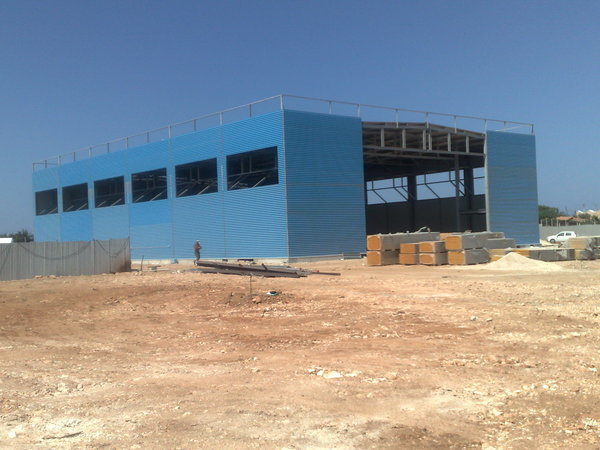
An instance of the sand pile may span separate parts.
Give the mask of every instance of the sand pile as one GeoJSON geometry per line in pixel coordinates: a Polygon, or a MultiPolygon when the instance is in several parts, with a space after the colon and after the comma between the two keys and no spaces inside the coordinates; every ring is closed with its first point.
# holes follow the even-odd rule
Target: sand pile
{"type": "Polygon", "coordinates": [[[517,253],[511,252],[506,255],[497,261],[484,265],[477,266],[482,269],[505,270],[520,270],[542,272],[553,272],[566,270],[562,267],[551,262],[546,262],[528,258],[517,253]]]}

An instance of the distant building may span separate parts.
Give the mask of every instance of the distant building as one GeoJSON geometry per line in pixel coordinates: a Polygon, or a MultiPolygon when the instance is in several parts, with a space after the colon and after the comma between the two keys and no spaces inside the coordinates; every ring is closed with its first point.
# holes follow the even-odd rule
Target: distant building
{"type": "Polygon", "coordinates": [[[590,209],[586,211],[578,210],[576,212],[576,216],[588,215],[591,217],[593,217],[600,218],[600,210],[592,210],[590,209]]]}
{"type": "Polygon", "coordinates": [[[35,241],[76,241],[130,237],[132,258],[193,258],[193,242],[200,240],[203,258],[297,258],[335,256],[365,251],[366,234],[397,232],[429,227],[433,231],[501,231],[521,244],[539,242],[535,136],[531,124],[373,106],[281,95],[193,120],[34,163],[33,184],[35,241]]]}
{"type": "Polygon", "coordinates": [[[13,238],[11,237],[0,237],[0,244],[9,244],[13,243],[13,238]]]}

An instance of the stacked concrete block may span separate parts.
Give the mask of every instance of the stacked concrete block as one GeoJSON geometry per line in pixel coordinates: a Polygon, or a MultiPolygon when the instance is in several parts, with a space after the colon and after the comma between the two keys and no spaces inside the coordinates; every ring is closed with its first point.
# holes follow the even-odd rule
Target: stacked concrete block
{"type": "Polygon", "coordinates": [[[483,248],[488,249],[486,250],[501,249],[513,248],[517,245],[514,239],[504,238],[491,238],[484,241],[483,248]]]}
{"type": "Polygon", "coordinates": [[[456,265],[467,265],[485,263],[489,262],[490,258],[487,248],[501,248],[508,247],[511,243],[514,247],[514,240],[505,238],[503,232],[479,232],[473,233],[451,234],[445,237],[446,248],[448,249],[448,258],[449,264],[456,265]]]}
{"type": "Polygon", "coordinates": [[[448,251],[459,251],[471,249],[485,248],[486,242],[492,239],[504,239],[504,233],[500,232],[479,232],[475,233],[449,234],[445,238],[446,247],[448,251]]]}
{"type": "Polygon", "coordinates": [[[600,248],[600,236],[582,236],[580,237],[568,238],[566,245],[567,248],[580,249],[589,249],[600,248]]]}
{"type": "Polygon", "coordinates": [[[451,265],[469,265],[476,264],[485,263],[489,262],[490,258],[489,254],[487,249],[482,248],[480,249],[469,249],[458,251],[452,251],[448,252],[448,263],[451,265]]]}
{"type": "Polygon", "coordinates": [[[421,243],[402,243],[400,247],[400,253],[403,254],[418,254],[419,252],[419,244],[421,243]]]}
{"type": "Polygon", "coordinates": [[[406,233],[380,234],[367,236],[367,265],[381,265],[398,264],[400,261],[400,248],[402,244],[417,243],[426,240],[439,240],[439,233],[435,232],[418,232],[414,233],[406,233]]]}
{"type": "Polygon", "coordinates": [[[398,260],[399,250],[390,250],[386,251],[367,251],[367,265],[372,266],[379,266],[397,264],[398,260]]]}
{"type": "Polygon", "coordinates": [[[589,249],[583,248],[585,249],[573,249],[575,252],[575,259],[578,260],[591,260],[596,259],[593,251],[589,249]]]}
{"type": "Polygon", "coordinates": [[[440,240],[438,241],[424,241],[419,243],[419,253],[440,253],[446,251],[445,242],[440,240]]]}
{"type": "Polygon", "coordinates": [[[371,235],[367,237],[367,250],[376,251],[399,250],[401,244],[406,243],[417,243],[424,241],[439,240],[440,233],[436,232],[416,232],[414,233],[404,233],[382,234],[371,235]]]}
{"type": "Polygon", "coordinates": [[[415,265],[419,264],[419,243],[404,243],[400,245],[399,263],[405,265],[415,265]]]}
{"type": "Polygon", "coordinates": [[[425,241],[419,243],[419,263],[425,265],[443,265],[448,264],[448,256],[446,249],[445,242],[440,240],[436,241],[425,241]]]}
{"type": "Polygon", "coordinates": [[[582,236],[568,239],[566,246],[567,248],[575,250],[575,258],[581,260],[600,259],[600,236],[582,236]]]}
{"type": "Polygon", "coordinates": [[[448,264],[448,252],[441,252],[439,253],[419,253],[419,263],[423,265],[444,265],[448,264]]]}
{"type": "Polygon", "coordinates": [[[494,262],[500,259],[508,253],[513,252],[519,254],[528,258],[547,262],[566,261],[577,259],[579,255],[580,259],[586,259],[586,255],[590,255],[588,251],[584,249],[556,248],[557,247],[525,247],[522,248],[492,249],[488,250],[490,257],[490,261],[494,262]]]}

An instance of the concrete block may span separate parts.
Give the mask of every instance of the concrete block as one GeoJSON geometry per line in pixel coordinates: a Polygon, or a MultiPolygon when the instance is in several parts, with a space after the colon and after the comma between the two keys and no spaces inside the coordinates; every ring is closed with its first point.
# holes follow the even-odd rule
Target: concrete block
{"type": "Polygon", "coordinates": [[[446,251],[445,242],[440,240],[441,241],[425,241],[419,243],[419,253],[438,253],[446,251]]]}
{"type": "Polygon", "coordinates": [[[381,266],[385,265],[398,264],[399,256],[399,250],[392,250],[388,251],[367,251],[367,266],[381,266]]]}
{"type": "Polygon", "coordinates": [[[600,236],[579,236],[581,237],[570,238],[567,240],[566,245],[567,248],[580,249],[584,249],[586,248],[591,249],[600,247],[600,236]]]}
{"type": "Polygon", "coordinates": [[[512,248],[516,246],[516,243],[514,239],[504,238],[493,238],[489,239],[486,239],[484,243],[483,248],[490,250],[493,249],[501,249],[512,248]]]}
{"type": "Polygon", "coordinates": [[[594,257],[594,253],[592,250],[588,249],[574,249],[575,253],[575,259],[578,260],[590,260],[595,259],[594,257]]]}
{"type": "Polygon", "coordinates": [[[417,232],[413,233],[380,234],[367,236],[367,250],[379,251],[394,250],[399,250],[401,243],[417,243],[423,241],[432,241],[439,240],[439,232],[417,232]]]}
{"type": "Polygon", "coordinates": [[[486,240],[497,238],[504,238],[504,233],[500,232],[481,232],[479,233],[453,234],[446,237],[445,241],[447,250],[461,250],[479,248],[483,248],[486,240]]]}
{"type": "Polygon", "coordinates": [[[498,256],[502,257],[514,249],[511,248],[503,248],[499,249],[488,249],[488,253],[490,256],[490,257],[494,256],[498,256]]]}
{"type": "Polygon", "coordinates": [[[400,245],[400,253],[403,254],[418,254],[419,252],[419,243],[404,243],[400,245]]]}
{"type": "Polygon", "coordinates": [[[452,251],[448,252],[448,263],[452,265],[468,265],[485,263],[489,262],[490,258],[487,249],[467,249],[469,250],[456,251],[452,251]]]}
{"type": "Polygon", "coordinates": [[[567,261],[575,259],[575,249],[567,248],[534,248],[529,249],[529,258],[537,260],[550,262],[557,261],[567,261]]]}
{"type": "Polygon", "coordinates": [[[442,253],[419,253],[419,263],[425,265],[443,265],[448,264],[448,255],[447,251],[442,253]]]}
{"type": "Polygon", "coordinates": [[[399,263],[405,265],[415,265],[419,264],[419,254],[417,253],[400,253],[399,256],[399,263]]]}

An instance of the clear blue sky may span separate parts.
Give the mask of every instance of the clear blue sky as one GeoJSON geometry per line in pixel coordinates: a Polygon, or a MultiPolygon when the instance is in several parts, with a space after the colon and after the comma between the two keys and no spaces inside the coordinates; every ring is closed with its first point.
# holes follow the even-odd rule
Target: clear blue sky
{"type": "Polygon", "coordinates": [[[563,209],[600,208],[600,1],[303,1],[81,0],[1,0],[0,5],[0,233],[32,228],[31,162],[40,159],[280,93],[286,93],[426,110],[502,118],[536,123],[539,201],[563,209]]]}

